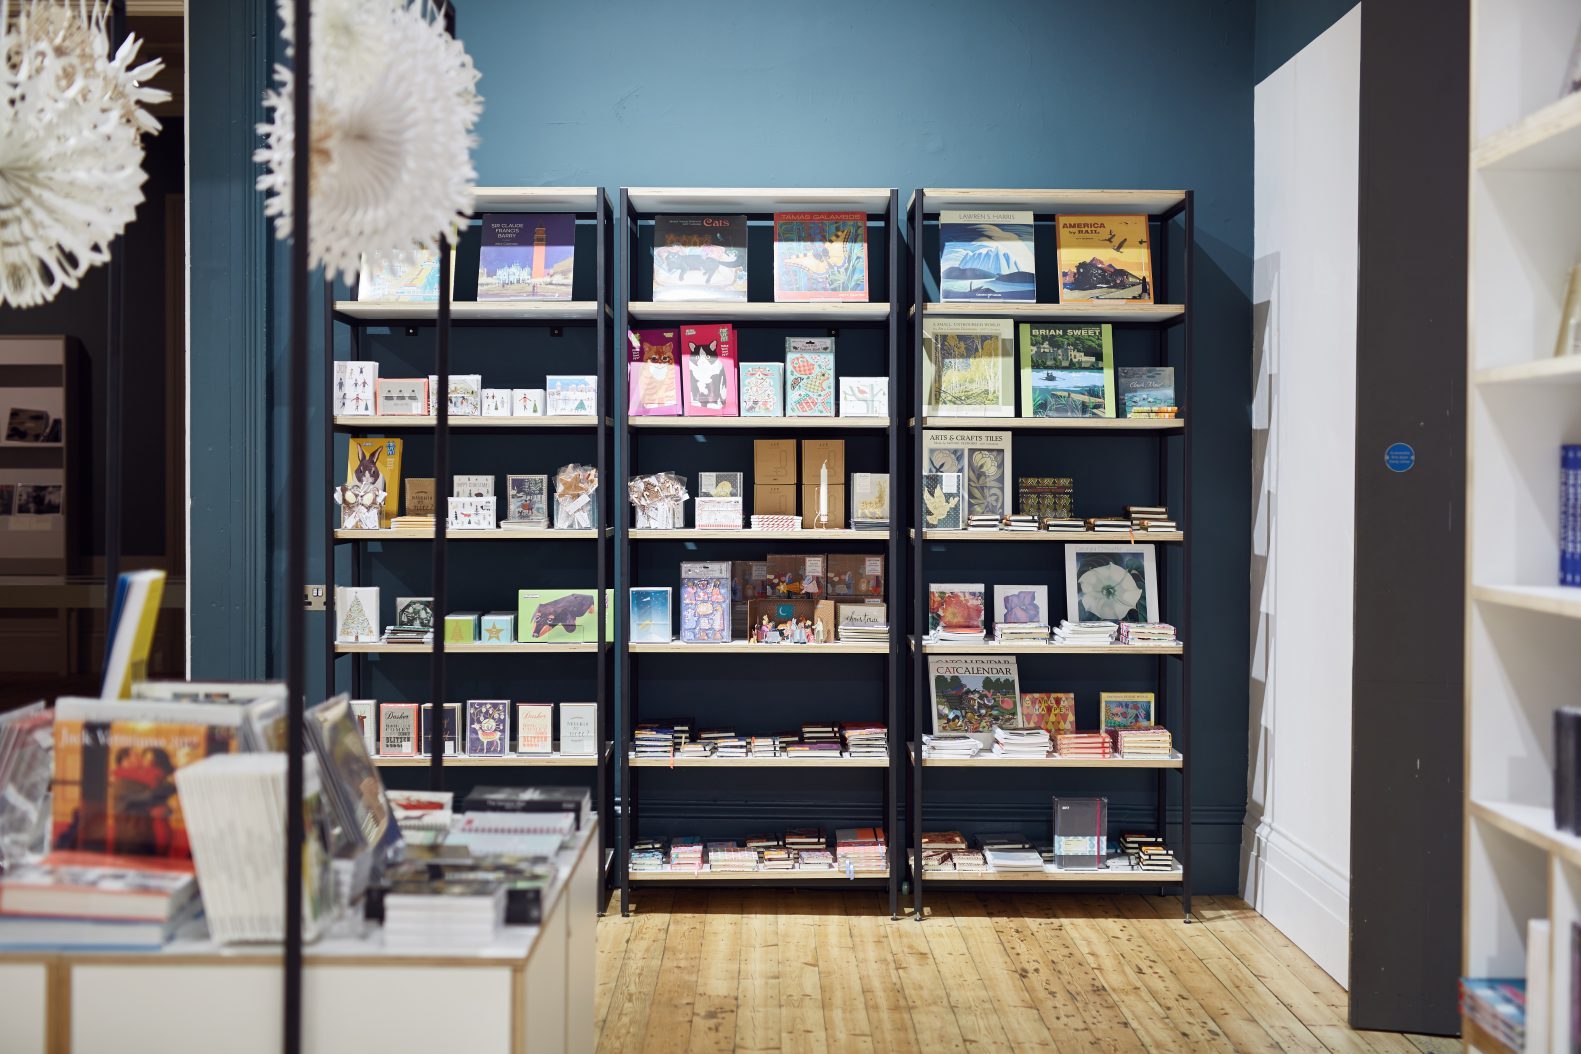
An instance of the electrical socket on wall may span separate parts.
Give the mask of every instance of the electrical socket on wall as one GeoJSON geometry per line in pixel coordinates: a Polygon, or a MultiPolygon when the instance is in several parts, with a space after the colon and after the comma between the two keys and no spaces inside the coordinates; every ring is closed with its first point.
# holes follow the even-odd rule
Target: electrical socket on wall
{"type": "Polygon", "coordinates": [[[304,597],[305,611],[326,611],[326,588],[323,584],[304,585],[304,597]]]}

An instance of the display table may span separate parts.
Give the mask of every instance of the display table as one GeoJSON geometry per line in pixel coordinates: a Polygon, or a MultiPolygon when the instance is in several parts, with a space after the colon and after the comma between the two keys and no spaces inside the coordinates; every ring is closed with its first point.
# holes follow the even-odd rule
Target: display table
{"type": "MultiPolygon", "coordinates": [[[[472,1054],[551,1054],[593,1051],[597,899],[602,871],[596,820],[560,857],[559,871],[547,894],[542,926],[508,927],[496,943],[479,949],[385,949],[378,926],[360,938],[325,938],[306,948],[303,981],[303,1049],[311,1054],[462,1050],[472,1054]]],[[[0,954],[0,991],[6,994],[0,1020],[0,1052],[59,1054],[277,1054],[282,1048],[282,972],[279,946],[221,948],[209,941],[177,941],[154,953],[37,952],[0,954]]]]}

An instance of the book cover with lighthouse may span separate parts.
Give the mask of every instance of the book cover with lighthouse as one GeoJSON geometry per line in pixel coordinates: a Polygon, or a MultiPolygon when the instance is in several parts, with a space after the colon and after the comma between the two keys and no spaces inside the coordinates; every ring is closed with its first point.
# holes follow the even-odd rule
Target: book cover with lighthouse
{"type": "Polygon", "coordinates": [[[499,213],[483,215],[478,277],[478,300],[510,300],[565,301],[571,299],[574,263],[575,217],[568,213],[499,213]]]}
{"type": "Polygon", "coordinates": [[[941,211],[940,299],[944,302],[1010,301],[1031,302],[1037,299],[1036,271],[1033,232],[1033,214],[1029,211],[972,211],[941,211]]]}

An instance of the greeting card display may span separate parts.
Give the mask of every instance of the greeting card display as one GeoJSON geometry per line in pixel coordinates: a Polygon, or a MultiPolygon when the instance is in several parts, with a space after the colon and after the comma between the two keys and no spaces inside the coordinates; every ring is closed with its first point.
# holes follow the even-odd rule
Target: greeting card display
{"type": "Polygon", "coordinates": [[[553,703],[528,703],[517,703],[517,731],[516,754],[549,754],[553,752],[553,703]]]}
{"type": "Polygon", "coordinates": [[[683,562],[681,566],[680,640],[690,643],[724,643],[731,639],[731,609],[730,566],[728,562],[683,562]]]}
{"type": "Polygon", "coordinates": [[[598,413],[597,375],[548,375],[546,381],[547,415],[552,416],[589,416],[598,413]]]}
{"type": "Polygon", "coordinates": [[[783,363],[743,363],[739,366],[741,383],[740,409],[743,417],[784,417],[784,389],[785,367],[783,363]]]}
{"type": "Polygon", "coordinates": [[[387,527],[391,518],[398,514],[403,440],[388,438],[352,438],[348,445],[348,467],[346,484],[334,492],[342,510],[343,521],[349,516],[355,523],[342,523],[347,527],[366,529],[387,527]]]}
{"type": "Polygon", "coordinates": [[[737,356],[733,326],[726,324],[708,324],[682,327],[680,333],[684,412],[688,416],[738,416],[738,391],[737,356]]]}
{"type": "Polygon", "coordinates": [[[833,338],[787,338],[785,371],[786,383],[786,417],[831,417],[835,415],[835,359],[833,338]]]}
{"type": "Polygon", "coordinates": [[[525,417],[544,416],[545,390],[533,388],[516,388],[512,390],[512,416],[525,417]]]}
{"type": "Polygon", "coordinates": [[[667,587],[632,587],[630,591],[630,629],[632,642],[651,643],[668,643],[672,638],[671,588],[667,587]]]}
{"type": "Polygon", "coordinates": [[[469,756],[503,756],[507,753],[509,700],[469,700],[466,705],[467,711],[465,753],[469,756]]]}
{"type": "Polygon", "coordinates": [[[482,391],[482,417],[506,417],[511,416],[511,389],[485,388],[482,391]]]}
{"type": "Polygon", "coordinates": [[[426,378],[379,378],[376,383],[375,412],[381,416],[424,416],[430,414],[429,399],[429,385],[426,378]]]}
{"type": "Polygon", "coordinates": [[[378,363],[361,361],[335,361],[334,366],[334,416],[371,416],[375,411],[375,393],[377,382],[378,363]]]}
{"type": "Polygon", "coordinates": [[[597,752],[598,735],[597,724],[597,704],[590,702],[565,702],[560,704],[560,728],[559,751],[562,756],[595,756],[597,752]]]}
{"type": "Polygon", "coordinates": [[[506,476],[507,486],[507,524],[527,528],[547,528],[549,520],[548,477],[544,475],[524,474],[511,474],[506,476]]]}
{"type": "Polygon", "coordinates": [[[628,331],[628,414],[632,416],[677,416],[683,413],[678,331],[672,328],[628,331]]]}
{"type": "Polygon", "coordinates": [[[839,381],[839,417],[888,417],[888,389],[889,379],[885,377],[842,377],[839,381]]]}
{"type": "Polygon", "coordinates": [[[456,531],[479,530],[496,530],[496,499],[493,495],[485,497],[452,497],[448,499],[448,509],[447,528],[456,531]]]}

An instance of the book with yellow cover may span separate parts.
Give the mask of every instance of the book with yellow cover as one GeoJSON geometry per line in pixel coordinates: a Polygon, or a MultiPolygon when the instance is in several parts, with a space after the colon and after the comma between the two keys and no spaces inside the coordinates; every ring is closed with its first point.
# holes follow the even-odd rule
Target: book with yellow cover
{"type": "Polygon", "coordinates": [[[396,438],[351,438],[348,450],[347,486],[383,490],[384,497],[379,514],[379,527],[389,528],[391,518],[399,514],[400,507],[399,500],[403,440],[396,438]]]}
{"type": "Polygon", "coordinates": [[[1057,257],[1060,274],[1059,298],[1062,303],[1098,300],[1121,300],[1151,304],[1154,300],[1148,221],[1145,215],[1061,215],[1056,216],[1057,257]]]}

